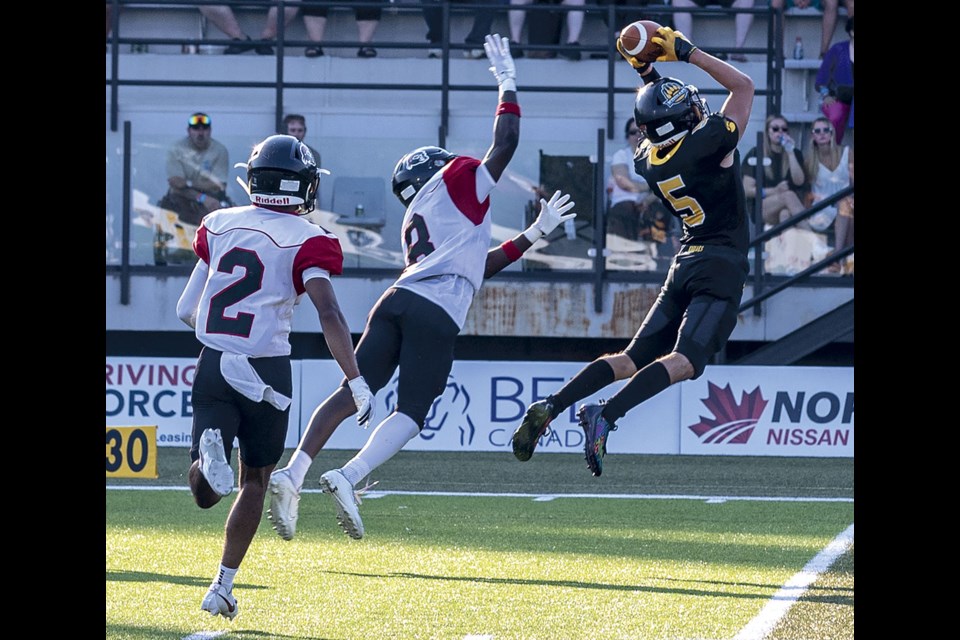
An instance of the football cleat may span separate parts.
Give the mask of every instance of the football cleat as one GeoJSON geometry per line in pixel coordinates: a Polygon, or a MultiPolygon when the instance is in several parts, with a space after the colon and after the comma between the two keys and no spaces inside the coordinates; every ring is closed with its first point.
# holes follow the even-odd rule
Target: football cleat
{"type": "Polygon", "coordinates": [[[533,403],[528,407],[521,423],[512,436],[512,446],[515,457],[521,461],[528,461],[532,456],[540,438],[545,432],[552,419],[553,406],[548,400],[541,400],[533,403]]]}
{"type": "Polygon", "coordinates": [[[221,433],[219,429],[205,429],[201,436],[199,447],[199,467],[200,471],[214,492],[221,496],[226,496],[232,492],[234,484],[234,472],[226,457],[221,433]]]}
{"type": "Polygon", "coordinates": [[[323,474],[320,479],[320,484],[324,493],[328,493],[333,497],[337,511],[337,520],[344,532],[353,539],[361,539],[364,534],[364,527],[359,514],[357,502],[352,485],[339,470],[332,470],[323,474]]]}
{"type": "Polygon", "coordinates": [[[220,615],[231,620],[238,615],[238,605],[236,599],[232,594],[232,590],[228,591],[219,583],[214,583],[210,587],[203,600],[200,608],[214,616],[220,615]]]}
{"type": "Polygon", "coordinates": [[[270,505],[267,512],[267,517],[273,524],[273,528],[283,540],[292,540],[295,534],[298,517],[298,509],[300,496],[288,472],[284,470],[272,472],[269,480],[268,489],[270,496],[270,505]]]}
{"type": "Polygon", "coordinates": [[[598,477],[602,474],[602,461],[606,451],[606,444],[609,432],[617,430],[616,425],[612,425],[602,416],[603,404],[597,405],[582,405],[577,412],[580,426],[584,429],[585,437],[584,446],[586,463],[593,476],[598,477]]]}

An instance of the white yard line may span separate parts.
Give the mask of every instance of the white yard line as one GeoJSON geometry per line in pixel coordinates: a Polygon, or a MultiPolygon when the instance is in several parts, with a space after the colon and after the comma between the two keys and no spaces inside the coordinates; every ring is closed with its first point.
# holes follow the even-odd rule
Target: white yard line
{"type": "MultiPolygon", "coordinates": [[[[503,497],[526,498],[541,502],[565,498],[583,498],[638,499],[693,500],[719,504],[728,501],[796,502],[825,502],[854,503],[854,498],[807,497],[787,496],[719,496],[676,494],[599,494],[577,493],[549,494],[531,493],[455,492],[433,491],[371,491],[363,495],[363,500],[380,498],[388,496],[433,496],[456,497],[503,497]]],[[[106,490],[163,491],[188,491],[189,487],[179,486],[165,486],[161,487],[128,485],[129,486],[107,485],[106,490]]],[[[303,489],[300,494],[322,494],[322,489],[303,489]]]]}
{"type": "Polygon", "coordinates": [[[773,595],[758,615],[735,636],[734,640],[761,640],[767,636],[815,580],[823,573],[854,543],[854,525],[852,524],[840,534],[808,563],[800,572],[796,574],[773,595]]]}
{"type": "Polygon", "coordinates": [[[213,631],[209,632],[198,632],[185,637],[181,640],[211,640],[220,636],[225,635],[228,631],[213,631]]]}

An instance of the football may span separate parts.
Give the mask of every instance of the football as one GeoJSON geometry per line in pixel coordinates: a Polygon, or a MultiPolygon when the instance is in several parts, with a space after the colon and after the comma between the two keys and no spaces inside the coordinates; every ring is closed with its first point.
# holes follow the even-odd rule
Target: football
{"type": "Polygon", "coordinates": [[[624,51],[644,62],[654,62],[659,56],[663,55],[663,48],[653,43],[651,39],[657,35],[657,30],[662,26],[654,21],[646,20],[640,20],[625,26],[620,32],[618,39],[624,51]]]}

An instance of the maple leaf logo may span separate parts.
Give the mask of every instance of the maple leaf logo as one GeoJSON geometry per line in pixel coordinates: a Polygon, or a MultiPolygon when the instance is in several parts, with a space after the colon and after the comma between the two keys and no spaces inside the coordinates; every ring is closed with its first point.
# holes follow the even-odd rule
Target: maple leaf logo
{"type": "Polygon", "coordinates": [[[725,443],[734,444],[743,444],[747,443],[767,403],[760,392],[759,386],[749,393],[743,392],[739,404],[735,403],[734,395],[729,384],[722,388],[708,381],[708,397],[701,400],[708,410],[712,412],[714,420],[700,416],[700,422],[689,427],[704,443],[719,444],[725,443]]]}

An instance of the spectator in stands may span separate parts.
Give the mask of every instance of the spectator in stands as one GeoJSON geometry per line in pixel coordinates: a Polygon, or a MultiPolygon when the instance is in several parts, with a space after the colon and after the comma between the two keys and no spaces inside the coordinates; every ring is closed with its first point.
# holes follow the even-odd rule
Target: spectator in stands
{"type": "Polygon", "coordinates": [[[169,188],[165,196],[158,202],[158,206],[176,212],[181,221],[197,226],[206,214],[219,208],[232,205],[226,193],[229,163],[228,152],[225,146],[212,138],[212,120],[206,113],[196,112],[188,118],[187,136],[177,141],[168,152],[166,166],[169,188]]]}
{"type": "Polygon", "coordinates": [[[762,212],[764,224],[776,225],[803,211],[802,193],[806,183],[803,166],[803,157],[789,133],[789,123],[782,115],[774,114],[767,117],[765,124],[764,147],[759,153],[756,147],[749,151],[742,162],[742,172],[746,198],[762,198],[762,212]],[[757,185],[755,174],[758,156],[764,158],[762,173],[762,184],[757,185]],[[765,159],[770,159],[770,164],[765,163],[765,159]]]}
{"type": "MultiPolygon", "coordinates": [[[[805,159],[805,172],[809,187],[809,196],[805,204],[810,206],[836,193],[850,184],[850,179],[848,163],[849,147],[837,145],[830,120],[824,117],[819,117],[813,122],[805,159]]],[[[811,229],[819,233],[827,233],[837,217],[838,209],[837,205],[832,205],[811,216],[807,221],[811,229]]]]}
{"type": "Polygon", "coordinates": [[[611,159],[610,206],[607,217],[607,232],[621,236],[630,240],[639,240],[640,234],[641,207],[644,207],[650,197],[657,199],[652,194],[646,180],[635,171],[633,159],[637,149],[643,138],[642,133],[635,124],[635,119],[632,117],[627,120],[625,127],[625,136],[628,144],[615,152],[611,159]]]}
{"type": "Polygon", "coordinates": [[[282,123],[282,133],[294,136],[297,140],[306,144],[313,155],[314,160],[318,168],[322,166],[319,151],[304,141],[307,129],[304,115],[291,113],[284,116],[282,123]]]}
{"type": "MultiPolygon", "coordinates": [[[[567,45],[574,48],[561,51],[561,56],[569,60],[580,60],[582,55],[579,50],[580,44],[579,40],[584,22],[584,11],[570,11],[566,13],[567,35],[567,45]]],[[[526,10],[510,10],[508,14],[511,43],[511,49],[515,58],[523,57],[522,49],[518,46],[520,41],[526,16],[526,10]]],[[[584,6],[586,0],[510,0],[510,6],[527,5],[534,1],[538,4],[561,4],[567,6],[584,6]]],[[[546,12],[539,11],[534,13],[534,19],[541,20],[546,19],[546,12]]],[[[556,57],[550,52],[546,52],[539,57],[556,57]]]]}
{"type": "MultiPolygon", "coordinates": [[[[260,36],[262,40],[271,41],[277,39],[278,27],[278,23],[277,18],[278,10],[277,6],[271,6],[269,10],[260,36]]],[[[300,9],[299,5],[293,6],[285,6],[283,21],[284,25],[289,25],[300,9]]]]}
{"type": "MultiPolygon", "coordinates": [[[[682,8],[705,7],[709,5],[718,5],[725,8],[747,9],[754,7],[754,0],[672,0],[673,8],[682,8]]],[[[736,13],[734,20],[735,28],[735,48],[744,48],[748,33],[754,19],[753,13],[736,13]]],[[[685,12],[674,13],[674,22],[676,30],[688,37],[692,37],[692,14],[685,12]]],[[[747,62],[748,58],[744,53],[736,52],[728,56],[731,60],[739,62],[747,62]]],[[[724,61],[728,58],[727,54],[721,53],[716,56],[724,61]]]]}
{"type": "Polygon", "coordinates": [[[852,136],[854,125],[854,21],[852,17],[847,19],[846,30],[849,35],[849,40],[837,43],[829,49],[823,59],[815,79],[816,87],[822,98],[821,112],[828,117],[834,128],[837,144],[841,143],[848,128],[852,136]]]}
{"type": "MultiPolygon", "coordinates": [[[[324,39],[329,7],[315,4],[305,1],[302,6],[302,15],[304,24],[309,40],[316,44],[306,48],[304,52],[305,57],[313,58],[323,56],[324,52],[320,44],[324,39]]],[[[377,56],[376,49],[370,46],[382,15],[382,9],[378,7],[355,7],[356,24],[358,31],[358,39],[361,44],[356,55],[361,58],[372,58],[377,56]]],[[[284,16],[287,23],[293,18],[288,9],[284,16]]],[[[274,11],[272,27],[275,35],[276,27],[276,14],[274,11]]],[[[268,17],[266,28],[271,28],[271,22],[268,17]]]]}
{"type": "MultiPolygon", "coordinates": [[[[823,58],[831,45],[837,22],[839,6],[839,0],[770,0],[771,8],[779,10],[794,8],[801,9],[812,9],[823,13],[822,31],[819,58],[823,58]]],[[[854,17],[854,0],[843,0],[848,17],[854,17]]]]}
{"type": "MultiPolygon", "coordinates": [[[[835,246],[837,251],[854,245],[854,193],[842,199],[838,204],[838,213],[835,225],[835,246]]],[[[842,264],[835,267],[831,266],[834,272],[839,272],[844,275],[853,275],[854,269],[854,263],[853,254],[850,254],[842,264]]],[[[854,186],[854,148],[849,146],[848,162],[849,186],[854,186]]]]}
{"type": "MultiPolygon", "coordinates": [[[[473,21],[471,30],[465,38],[464,42],[474,48],[464,51],[464,56],[473,59],[487,59],[483,47],[485,36],[490,33],[492,24],[496,11],[492,9],[476,9],[473,13],[473,21]]],[[[443,21],[442,4],[449,0],[421,0],[423,7],[423,14],[428,30],[426,37],[431,46],[428,52],[428,58],[439,58],[442,54],[442,41],[443,21]]],[[[497,0],[473,0],[483,3],[497,0]]],[[[462,0],[466,3],[471,0],[462,0]]]]}
{"type": "MultiPolygon", "coordinates": [[[[656,12],[657,7],[670,6],[670,0],[596,0],[597,6],[606,6],[612,4],[618,7],[615,11],[613,29],[619,31],[622,27],[635,21],[647,19],[654,21],[663,26],[673,27],[673,14],[656,12]]],[[[602,20],[606,26],[611,27],[608,23],[608,13],[602,13],[602,20]]]]}
{"type": "MultiPolygon", "coordinates": [[[[281,133],[294,136],[299,141],[305,144],[313,156],[315,162],[321,174],[329,175],[329,171],[322,168],[320,152],[304,140],[307,130],[305,119],[304,115],[291,113],[284,116],[281,125],[281,133]]],[[[322,183],[322,179],[316,190],[316,199],[319,204],[320,201],[320,190],[322,183]]]]}
{"type": "MultiPolygon", "coordinates": [[[[651,20],[663,26],[673,27],[673,13],[656,13],[656,7],[666,7],[670,5],[670,0],[596,0],[597,6],[607,6],[613,3],[617,8],[614,14],[614,23],[611,27],[609,20],[609,16],[607,12],[601,14],[602,23],[611,30],[610,36],[611,40],[615,39],[617,33],[626,25],[639,20],[651,20]]],[[[604,59],[608,58],[608,52],[593,52],[590,57],[594,59],[604,59]]]]}
{"type": "Polygon", "coordinates": [[[644,137],[632,117],[627,120],[625,127],[625,136],[628,144],[615,152],[611,160],[610,207],[607,216],[607,232],[634,241],[642,240],[654,243],[657,248],[656,257],[659,266],[667,266],[679,247],[674,245],[675,236],[671,235],[673,216],[668,213],[660,201],[651,191],[645,179],[636,172],[633,158],[644,137]]]}
{"type": "Polygon", "coordinates": [[[231,7],[227,5],[207,5],[198,7],[198,11],[226,35],[237,42],[225,48],[223,52],[226,55],[232,55],[241,54],[254,49],[258,55],[273,55],[274,51],[272,47],[265,43],[253,41],[250,36],[244,33],[231,7]]]}

